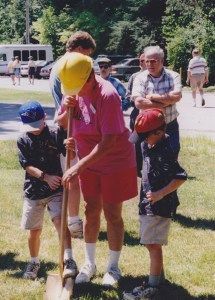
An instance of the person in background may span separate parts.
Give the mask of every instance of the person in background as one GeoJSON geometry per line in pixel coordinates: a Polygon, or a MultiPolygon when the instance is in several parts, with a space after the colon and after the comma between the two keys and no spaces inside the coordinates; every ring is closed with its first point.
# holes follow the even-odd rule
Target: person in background
{"type": "Polygon", "coordinates": [[[103,79],[107,80],[114,86],[118,93],[121,98],[121,100],[122,110],[125,111],[130,107],[130,102],[126,97],[126,89],[124,85],[122,84],[120,80],[111,76],[111,61],[110,59],[106,57],[101,57],[103,58],[99,58],[97,62],[99,66],[100,74],[100,75],[103,79]]]}
{"type": "Polygon", "coordinates": [[[32,56],[29,57],[28,68],[28,74],[29,84],[32,84],[33,86],[34,82],[34,78],[36,65],[34,61],[32,56]]]}
{"type": "MultiPolygon", "coordinates": [[[[28,245],[31,258],[24,273],[23,278],[28,279],[36,279],[40,266],[39,256],[40,238],[42,232],[44,213],[46,208],[48,209],[50,216],[59,236],[60,236],[62,200],[62,187],[61,183],[62,171],[60,163],[60,153],[65,153],[65,149],[63,143],[63,137],[60,130],[53,130],[48,127],[45,122],[45,113],[39,102],[35,101],[31,101],[22,105],[19,110],[19,114],[22,122],[22,135],[18,138],[17,142],[19,161],[25,171],[23,211],[21,225],[21,229],[29,230],[28,245]]],[[[68,228],[64,244],[64,265],[63,278],[75,277],[78,272],[76,264],[73,259],[73,255],[71,247],[71,237],[68,228]]],[[[73,150],[73,147],[69,148],[69,150],[73,150]]]]}
{"type": "Polygon", "coordinates": [[[15,77],[13,64],[15,59],[16,58],[12,57],[7,66],[7,70],[8,74],[10,77],[12,81],[12,84],[15,85],[15,77]]]}
{"type": "Polygon", "coordinates": [[[182,95],[181,90],[182,90],[181,81],[180,75],[177,73],[164,67],[163,63],[164,61],[164,53],[162,49],[158,46],[149,46],[144,49],[145,58],[145,62],[147,70],[143,71],[135,77],[132,92],[132,98],[135,102],[135,106],[141,111],[151,108],[159,108],[164,111],[165,119],[167,124],[166,131],[170,138],[170,143],[177,158],[180,150],[179,129],[179,123],[178,125],[177,117],[179,114],[176,107],[176,103],[181,99],[182,95]]]}
{"type": "Polygon", "coordinates": [[[198,88],[201,98],[201,102],[202,106],[205,106],[205,102],[203,89],[203,85],[208,83],[208,77],[209,75],[208,68],[206,60],[202,57],[201,58],[200,53],[199,49],[195,48],[192,52],[193,57],[190,61],[188,67],[186,84],[190,84],[192,91],[193,105],[195,108],[196,104],[196,93],[198,88]]]}
{"type": "MultiPolygon", "coordinates": [[[[127,98],[129,99],[133,108],[130,115],[130,128],[132,131],[133,133],[135,121],[139,113],[139,109],[136,108],[134,102],[133,102],[131,97],[133,85],[135,77],[145,70],[146,70],[145,60],[145,56],[144,53],[142,53],[139,58],[140,66],[140,71],[137,72],[131,75],[128,82],[126,97],[127,98]]],[[[141,149],[139,141],[138,140],[136,144],[135,142],[136,159],[137,165],[137,171],[138,177],[141,177],[142,163],[142,158],[141,149]]]]}
{"type": "MultiPolygon", "coordinates": [[[[80,195],[80,191],[79,182],[77,178],[71,183],[69,191],[68,212],[68,226],[72,237],[77,238],[81,238],[83,235],[83,223],[79,216],[80,195]]],[[[66,49],[67,53],[74,52],[81,53],[87,55],[92,55],[95,50],[96,46],[95,41],[89,33],[82,31],[78,31],[70,36],[68,40],[66,45],[66,49]]],[[[57,117],[57,113],[60,108],[61,103],[63,96],[61,88],[61,82],[57,74],[56,69],[56,63],[51,72],[50,79],[50,87],[53,98],[55,102],[56,113],[55,117],[55,121],[65,130],[67,129],[67,122],[61,122],[61,118],[57,117]]],[[[63,171],[65,167],[65,160],[63,156],[61,156],[61,162],[63,171]]],[[[72,162],[72,165],[77,163],[78,160],[77,155],[72,162]]]]}
{"type": "Polygon", "coordinates": [[[15,59],[13,63],[14,73],[15,76],[18,80],[18,85],[20,85],[21,69],[21,62],[19,58],[19,56],[15,56],[15,59]]]}
{"type": "Polygon", "coordinates": [[[150,268],[148,281],[144,282],[142,286],[134,288],[133,292],[124,293],[123,299],[126,300],[152,299],[158,293],[160,284],[165,280],[164,271],[163,256],[162,249],[163,245],[167,245],[169,231],[171,220],[175,212],[178,205],[178,200],[176,190],[187,180],[187,175],[185,171],[179,164],[172,149],[169,136],[165,134],[166,128],[165,116],[161,109],[153,108],[147,109],[140,113],[137,118],[135,124],[135,133],[132,134],[143,142],[141,144],[143,160],[142,182],[140,192],[139,212],[140,230],[140,243],[146,247],[149,253],[150,261],[150,268]]]}

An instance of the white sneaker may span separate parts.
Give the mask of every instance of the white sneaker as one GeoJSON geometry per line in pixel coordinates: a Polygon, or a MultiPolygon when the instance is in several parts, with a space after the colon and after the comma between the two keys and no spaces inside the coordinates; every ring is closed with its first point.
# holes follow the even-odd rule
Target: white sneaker
{"type": "Polygon", "coordinates": [[[77,284],[86,283],[90,281],[92,277],[96,274],[96,266],[94,265],[89,264],[85,264],[80,270],[75,280],[76,285],[77,284]]]}
{"type": "Polygon", "coordinates": [[[112,286],[116,285],[121,277],[121,273],[120,269],[116,266],[111,266],[107,271],[104,276],[103,279],[102,285],[103,283],[103,285],[112,286]]]}
{"type": "Polygon", "coordinates": [[[141,286],[140,287],[136,287],[132,292],[128,293],[124,292],[123,295],[123,300],[139,300],[150,299],[154,298],[154,297],[158,292],[158,288],[156,287],[144,286],[146,287],[141,286]]]}
{"type": "Polygon", "coordinates": [[[70,258],[64,261],[64,262],[63,279],[71,277],[74,278],[76,277],[78,273],[78,269],[75,261],[71,258],[70,258]]]}
{"type": "Polygon", "coordinates": [[[37,278],[37,274],[39,270],[40,266],[40,263],[31,262],[30,261],[27,265],[26,269],[23,275],[23,278],[26,279],[31,279],[33,280],[37,278]]]}
{"type": "Polygon", "coordinates": [[[80,218],[78,221],[71,223],[68,224],[68,226],[70,233],[73,238],[83,238],[83,222],[80,218]]]}
{"type": "Polygon", "coordinates": [[[191,106],[196,107],[196,101],[193,101],[193,105],[191,106]]]}

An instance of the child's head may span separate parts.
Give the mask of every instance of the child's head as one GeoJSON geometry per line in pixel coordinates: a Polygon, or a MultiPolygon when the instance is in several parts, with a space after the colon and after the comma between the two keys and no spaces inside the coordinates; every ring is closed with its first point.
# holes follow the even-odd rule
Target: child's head
{"type": "Polygon", "coordinates": [[[43,130],[45,126],[45,122],[44,121],[46,116],[44,111],[42,107],[39,102],[35,101],[29,101],[21,106],[19,110],[19,114],[21,118],[22,124],[21,131],[23,132],[27,132],[31,133],[35,135],[39,135],[43,130]]]}
{"type": "Polygon", "coordinates": [[[155,108],[151,109],[148,109],[140,113],[137,117],[135,124],[135,130],[138,135],[138,136],[142,141],[145,140],[148,144],[153,145],[160,141],[165,135],[166,125],[165,118],[163,113],[162,110],[155,108]]]}

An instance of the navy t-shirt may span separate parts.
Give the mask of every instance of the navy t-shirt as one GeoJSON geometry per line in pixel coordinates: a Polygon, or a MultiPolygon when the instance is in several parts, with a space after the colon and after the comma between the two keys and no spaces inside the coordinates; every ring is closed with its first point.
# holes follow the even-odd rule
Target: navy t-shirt
{"type": "MultiPolygon", "coordinates": [[[[39,136],[30,133],[26,133],[21,136],[17,141],[19,161],[21,165],[24,169],[28,166],[33,166],[50,175],[62,176],[62,171],[60,161],[60,153],[65,154],[65,148],[63,145],[63,141],[65,137],[65,133],[62,129],[53,130],[49,129],[47,125],[39,136]]],[[[53,191],[45,181],[42,181],[37,178],[32,176],[26,172],[25,176],[24,187],[24,194],[28,199],[33,200],[42,199],[63,190],[61,186],[57,189],[53,191]]]]}
{"type": "Polygon", "coordinates": [[[180,179],[185,180],[187,179],[187,175],[184,169],[180,166],[178,162],[175,158],[175,155],[170,144],[169,136],[167,136],[163,139],[153,147],[149,148],[147,143],[143,142],[141,145],[143,158],[142,179],[141,186],[139,208],[139,215],[158,215],[164,217],[171,218],[179,203],[176,191],[172,192],[153,204],[150,203],[145,194],[149,191],[155,192],[163,188],[167,185],[174,179],[180,179]]]}

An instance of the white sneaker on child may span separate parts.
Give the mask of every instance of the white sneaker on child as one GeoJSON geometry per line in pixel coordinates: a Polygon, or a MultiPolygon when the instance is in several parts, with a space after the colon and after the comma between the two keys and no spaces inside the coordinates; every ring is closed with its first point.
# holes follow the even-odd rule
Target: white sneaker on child
{"type": "Polygon", "coordinates": [[[80,218],[78,221],[68,223],[68,227],[71,235],[73,238],[83,238],[83,222],[80,218]]]}
{"type": "Polygon", "coordinates": [[[92,277],[96,274],[96,266],[91,264],[85,264],[80,270],[75,280],[76,285],[77,284],[86,283],[90,281],[92,277]]]}
{"type": "Polygon", "coordinates": [[[65,279],[70,277],[74,278],[76,277],[78,273],[78,269],[75,261],[71,258],[64,260],[64,264],[63,277],[65,279]]]}
{"type": "Polygon", "coordinates": [[[33,280],[37,278],[37,275],[40,267],[40,263],[31,262],[30,261],[27,265],[26,269],[23,275],[24,280],[25,279],[29,279],[33,280]]]}
{"type": "Polygon", "coordinates": [[[121,277],[121,273],[120,269],[116,266],[111,266],[104,275],[102,284],[108,286],[112,286],[116,285],[121,277]]]}
{"type": "Polygon", "coordinates": [[[158,292],[158,288],[156,287],[152,287],[148,285],[146,286],[141,286],[134,288],[132,292],[128,293],[124,292],[123,295],[123,300],[137,300],[152,299],[158,292]]]}

